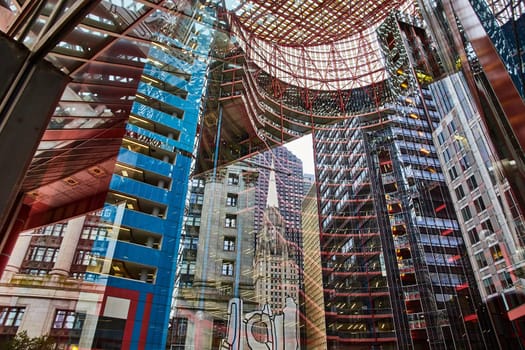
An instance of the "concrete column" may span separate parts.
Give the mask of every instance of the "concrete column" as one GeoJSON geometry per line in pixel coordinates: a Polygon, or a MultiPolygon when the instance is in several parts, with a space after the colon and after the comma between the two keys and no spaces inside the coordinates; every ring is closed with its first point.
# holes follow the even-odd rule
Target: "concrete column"
{"type": "Polygon", "coordinates": [[[150,236],[151,237],[148,237],[146,242],[146,246],[151,248],[152,247],[153,247],[154,242],[154,238],[150,236]]]}
{"type": "Polygon", "coordinates": [[[140,272],[140,281],[142,281],[146,282],[147,280],[148,270],[146,269],[142,269],[140,272]]]}
{"type": "Polygon", "coordinates": [[[14,275],[18,273],[28,251],[30,245],[31,239],[34,233],[34,229],[20,234],[16,242],[13,250],[7,263],[4,273],[2,277],[2,281],[9,282],[14,275]]]}
{"type": "Polygon", "coordinates": [[[79,239],[81,235],[86,216],[82,216],[73,219],[68,222],[59,250],[57,258],[53,268],[50,272],[50,275],[69,276],[70,270],[75,254],[79,239]]]}

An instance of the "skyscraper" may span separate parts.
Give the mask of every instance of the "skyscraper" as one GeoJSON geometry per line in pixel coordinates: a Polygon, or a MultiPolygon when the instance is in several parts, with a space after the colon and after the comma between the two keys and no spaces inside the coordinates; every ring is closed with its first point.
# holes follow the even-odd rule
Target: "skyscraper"
{"type": "Polygon", "coordinates": [[[399,14],[391,14],[378,30],[388,69],[392,70],[392,84],[398,84],[399,97],[395,103],[387,104],[379,112],[349,119],[325,130],[313,133],[320,186],[321,247],[328,349],[358,346],[356,340],[368,346],[444,348],[447,343],[478,348],[488,347],[495,339],[484,335],[491,330],[487,313],[476,308],[479,300],[468,260],[463,254],[464,244],[432,140],[432,129],[440,119],[428,84],[440,70],[419,20],[399,14]]]}
{"type": "Polygon", "coordinates": [[[435,129],[436,149],[444,166],[444,174],[451,193],[458,217],[479,290],[498,335],[498,341],[501,348],[518,348],[523,341],[519,331],[508,333],[509,329],[520,329],[521,319],[524,315],[523,308],[525,301],[520,290],[523,282],[524,248],[524,219],[501,165],[497,159],[493,145],[487,136],[488,132],[475,106],[473,106],[462,74],[458,73],[431,85],[437,100],[443,118],[439,126],[435,129]]]}

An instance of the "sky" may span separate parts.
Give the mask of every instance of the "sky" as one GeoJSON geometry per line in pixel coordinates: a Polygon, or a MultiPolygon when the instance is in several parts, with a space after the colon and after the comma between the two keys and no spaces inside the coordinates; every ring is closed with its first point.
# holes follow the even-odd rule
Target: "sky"
{"type": "Polygon", "coordinates": [[[289,150],[295,155],[302,160],[303,164],[303,174],[314,174],[313,148],[311,135],[307,135],[300,138],[285,145],[285,147],[289,150]]]}

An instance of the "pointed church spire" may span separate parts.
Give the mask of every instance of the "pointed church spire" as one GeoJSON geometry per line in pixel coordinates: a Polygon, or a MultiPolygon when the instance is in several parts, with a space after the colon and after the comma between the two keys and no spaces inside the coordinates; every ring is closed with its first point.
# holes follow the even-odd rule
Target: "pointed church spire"
{"type": "Polygon", "coordinates": [[[269,175],[269,181],[267,199],[267,208],[273,207],[275,208],[279,208],[278,197],[275,172],[274,163],[273,157],[272,159],[272,163],[269,175]]]}

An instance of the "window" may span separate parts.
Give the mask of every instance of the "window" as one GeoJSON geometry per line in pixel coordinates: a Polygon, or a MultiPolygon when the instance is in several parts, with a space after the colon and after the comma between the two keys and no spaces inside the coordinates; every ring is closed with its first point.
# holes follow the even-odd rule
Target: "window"
{"type": "Polygon", "coordinates": [[[467,157],[468,156],[463,156],[459,161],[461,167],[463,171],[467,170],[470,166],[470,163],[467,157]]]}
{"type": "Polygon", "coordinates": [[[42,269],[38,269],[30,268],[32,269],[28,269],[22,270],[22,273],[27,274],[34,276],[44,276],[48,274],[49,270],[42,269]]]}
{"type": "Polygon", "coordinates": [[[201,205],[203,204],[203,200],[204,196],[201,194],[195,193],[191,193],[190,196],[190,204],[194,204],[201,205]]]}
{"type": "Polygon", "coordinates": [[[450,153],[448,148],[446,148],[443,153],[444,159],[446,164],[447,163],[450,161],[451,157],[450,153]]]}
{"type": "Polygon", "coordinates": [[[497,244],[495,245],[490,247],[490,252],[494,262],[495,262],[504,258],[500,247],[499,244],[497,244]]]}
{"type": "Polygon", "coordinates": [[[61,237],[65,231],[66,225],[65,223],[57,223],[57,224],[46,226],[41,232],[42,234],[52,236],[61,237]]]}
{"type": "Polygon", "coordinates": [[[225,227],[231,228],[235,228],[236,226],[236,215],[227,214],[225,220],[225,227]]]}
{"type": "Polygon", "coordinates": [[[182,274],[187,274],[191,275],[195,274],[195,266],[196,262],[194,261],[184,261],[181,263],[180,272],[182,274]]]}
{"type": "Polygon", "coordinates": [[[458,138],[456,138],[454,143],[454,147],[457,153],[461,153],[464,149],[464,145],[465,139],[463,136],[455,136],[458,138]]]}
{"type": "Polygon", "coordinates": [[[86,278],[84,277],[86,277],[84,272],[73,272],[71,275],[72,278],[75,279],[82,280],[86,278]]]}
{"type": "Polygon", "coordinates": [[[443,145],[444,141],[445,143],[445,138],[442,132],[441,131],[438,135],[438,141],[440,145],[443,145]]]}
{"type": "Polygon", "coordinates": [[[204,188],[204,180],[202,179],[192,179],[191,182],[191,187],[194,188],[204,188]]]}
{"type": "Polygon", "coordinates": [[[186,236],[183,239],[183,245],[184,249],[198,250],[197,249],[198,241],[198,237],[186,236]]]}
{"type": "Polygon", "coordinates": [[[467,184],[471,192],[478,188],[477,180],[476,179],[474,175],[473,175],[467,179],[467,184]]]}
{"type": "Polygon", "coordinates": [[[486,207],[483,200],[481,196],[474,200],[474,203],[476,210],[478,213],[481,212],[486,209],[486,207]]]}
{"type": "Polygon", "coordinates": [[[234,270],[234,263],[232,262],[223,262],[222,267],[222,275],[229,276],[233,276],[234,270]]]}
{"type": "Polygon", "coordinates": [[[476,252],[475,256],[474,256],[478,266],[479,266],[480,269],[487,266],[488,265],[484,255],[484,252],[482,251],[477,253],[476,252]]]}
{"type": "Polygon", "coordinates": [[[98,238],[104,238],[108,236],[108,232],[107,228],[95,226],[85,226],[82,231],[81,238],[83,239],[94,240],[98,238]]]}
{"type": "Polygon", "coordinates": [[[188,326],[188,319],[186,318],[175,318],[173,322],[173,344],[175,345],[172,345],[173,350],[184,350],[185,348],[187,328],[188,326]]]}
{"type": "Polygon", "coordinates": [[[75,264],[81,265],[85,265],[86,266],[90,264],[91,258],[90,251],[86,250],[78,250],[76,255],[75,264]]]}
{"type": "Polygon", "coordinates": [[[459,200],[465,197],[465,195],[462,185],[459,185],[459,186],[455,188],[455,193],[456,195],[458,200],[459,200]]]}
{"type": "Polygon", "coordinates": [[[194,226],[199,227],[201,222],[201,218],[202,217],[198,216],[189,215],[186,219],[186,225],[190,226],[194,226]]]}
{"type": "Polygon", "coordinates": [[[238,185],[239,183],[239,175],[234,173],[230,173],[229,175],[228,173],[228,179],[227,181],[228,185],[238,185]]]}
{"type": "Polygon", "coordinates": [[[488,295],[493,294],[497,291],[496,290],[491,278],[490,277],[485,279],[484,278],[483,283],[484,287],[488,295]]]}
{"type": "Polygon", "coordinates": [[[227,197],[226,205],[232,207],[236,207],[237,205],[238,195],[230,193],[229,194],[228,192],[227,197]]]}
{"type": "Polygon", "coordinates": [[[448,125],[448,129],[451,136],[452,135],[455,133],[456,129],[456,128],[455,124],[453,120],[452,119],[448,125]]]}
{"type": "Polygon", "coordinates": [[[464,220],[464,221],[468,221],[468,220],[472,219],[472,215],[469,207],[467,206],[461,209],[462,216],[464,220]]]}
{"type": "Polygon", "coordinates": [[[504,289],[510,288],[513,286],[513,282],[511,277],[509,273],[506,271],[504,271],[498,274],[500,281],[501,284],[504,289]]]}
{"type": "Polygon", "coordinates": [[[231,237],[225,237],[224,239],[223,246],[223,250],[226,251],[235,251],[235,238],[231,237]]]}
{"type": "Polygon", "coordinates": [[[473,229],[468,230],[468,236],[471,243],[471,244],[475,244],[475,243],[479,242],[479,236],[476,228],[471,228],[473,229]]]}
{"type": "Polygon", "coordinates": [[[85,318],[85,314],[69,310],[57,310],[55,316],[52,328],[55,329],[81,329],[85,318]]]}
{"type": "Polygon", "coordinates": [[[489,218],[481,223],[482,230],[487,230],[489,231],[489,235],[495,232],[490,220],[489,218]]]}
{"type": "Polygon", "coordinates": [[[25,311],[25,307],[14,307],[2,306],[0,309],[0,326],[11,327],[18,327],[22,320],[25,311]]]}
{"type": "Polygon", "coordinates": [[[33,261],[46,262],[55,262],[57,258],[58,254],[58,248],[44,247],[33,247],[30,254],[29,259],[29,260],[33,261]]]}
{"type": "Polygon", "coordinates": [[[449,175],[451,179],[452,180],[456,179],[458,176],[457,170],[456,170],[455,166],[452,166],[449,170],[449,175]]]}

